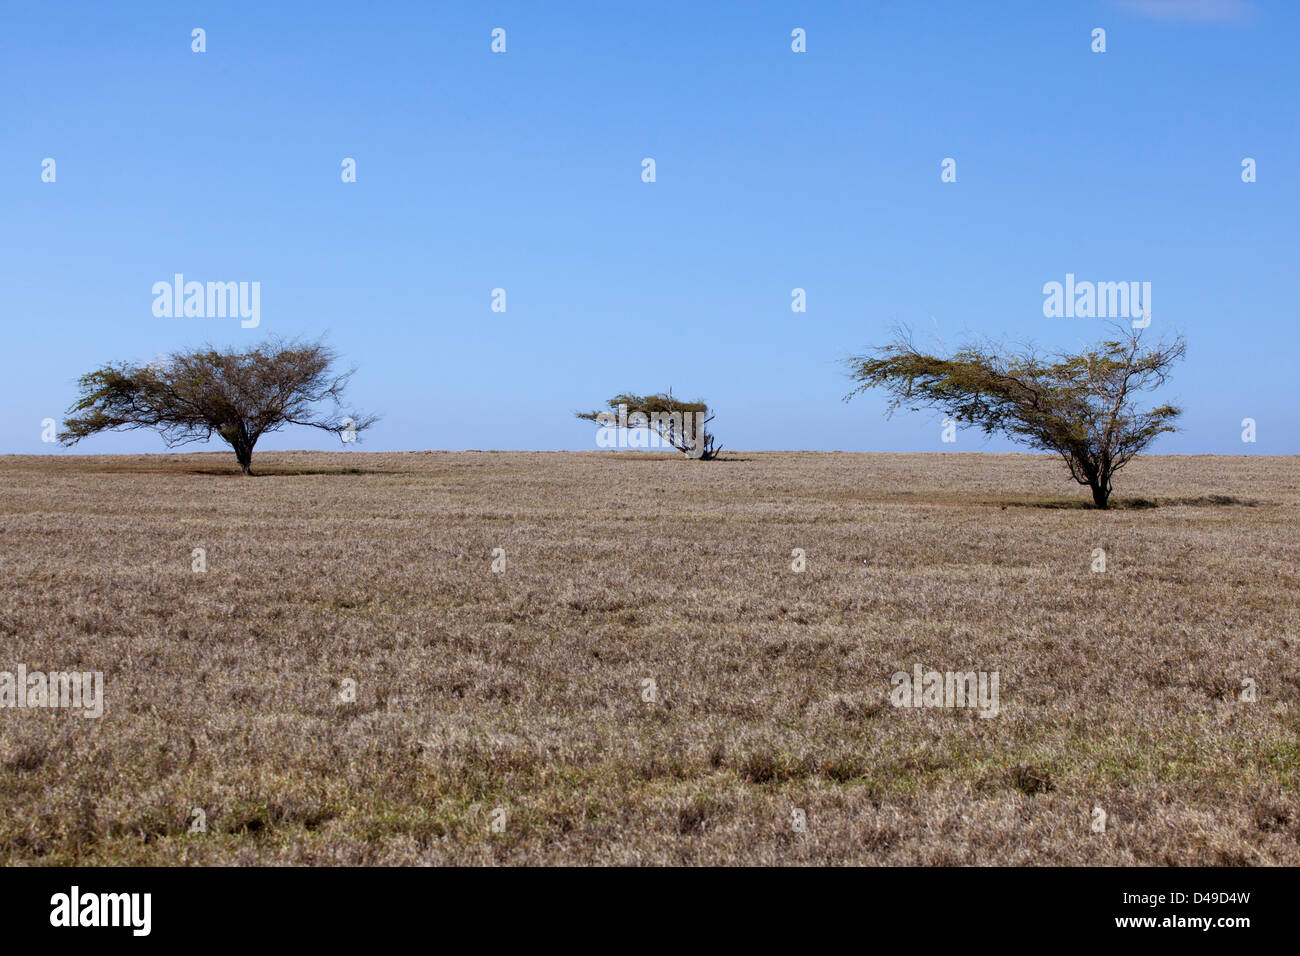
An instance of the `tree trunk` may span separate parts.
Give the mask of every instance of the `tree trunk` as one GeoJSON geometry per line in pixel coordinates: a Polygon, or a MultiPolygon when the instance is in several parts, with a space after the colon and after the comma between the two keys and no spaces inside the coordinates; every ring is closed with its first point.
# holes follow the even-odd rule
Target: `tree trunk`
{"type": "Polygon", "coordinates": [[[236,456],[241,468],[242,474],[246,476],[251,476],[251,461],[252,447],[238,446],[235,448],[236,456]]]}
{"type": "Polygon", "coordinates": [[[1108,509],[1108,500],[1111,492],[1109,488],[1106,484],[1099,481],[1095,481],[1090,485],[1093,497],[1094,505],[1097,509],[1108,509]]]}

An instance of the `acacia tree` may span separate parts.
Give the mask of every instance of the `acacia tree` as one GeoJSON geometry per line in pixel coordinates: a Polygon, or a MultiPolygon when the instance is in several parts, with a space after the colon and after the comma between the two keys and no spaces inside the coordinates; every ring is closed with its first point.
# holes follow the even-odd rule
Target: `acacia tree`
{"type": "Polygon", "coordinates": [[[849,359],[850,376],[860,384],[844,400],[878,386],[892,395],[888,414],[900,407],[940,409],[956,422],[981,428],[986,434],[1001,433],[1028,446],[1060,454],[1075,481],[1090,488],[1096,508],[1107,509],[1114,475],[1161,433],[1172,431],[1182,409],[1166,404],[1145,410],[1137,406],[1138,394],[1164,385],[1173,365],[1186,354],[1183,336],[1145,349],[1140,332],[1119,328],[1115,337],[1076,354],[1056,353],[1040,358],[1030,345],[1011,352],[989,343],[967,344],[949,357],[925,354],[914,347],[906,331],[899,331],[891,344],[849,359]]]}
{"type": "Polygon", "coordinates": [[[715,437],[705,428],[714,418],[703,399],[687,402],[676,399],[670,390],[666,393],[639,396],[631,392],[617,395],[607,401],[608,409],[574,413],[580,419],[593,421],[605,429],[647,428],[659,436],[660,440],[690,457],[701,460],[714,460],[722,451],[722,446],[715,446],[715,437]]]}
{"type": "Polygon", "coordinates": [[[259,437],[289,425],[303,425],[336,433],[347,442],[375,422],[376,416],[340,410],[342,395],[355,368],[337,374],[332,370],[337,354],[322,343],[285,341],[276,339],[244,351],[206,347],[196,351],[173,353],[147,364],[111,363],[78,379],[81,397],[69,410],[59,441],[68,446],[101,431],[151,429],[159,432],[168,447],[208,440],[215,434],[232,446],[243,474],[251,476],[251,455],[259,437]]]}

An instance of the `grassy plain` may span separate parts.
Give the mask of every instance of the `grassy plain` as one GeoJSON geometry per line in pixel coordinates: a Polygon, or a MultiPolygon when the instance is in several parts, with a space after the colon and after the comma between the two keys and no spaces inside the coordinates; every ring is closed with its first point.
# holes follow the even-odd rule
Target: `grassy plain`
{"type": "Polygon", "coordinates": [[[254,479],[238,477],[231,454],[0,457],[0,669],[102,670],[106,710],[98,721],[57,710],[0,710],[0,862],[12,864],[545,864],[1300,864],[1300,468],[1296,458],[1152,456],[1118,476],[1116,510],[1096,512],[1054,459],[1038,455],[741,453],[711,464],[639,453],[297,453],[258,453],[254,479]],[[923,669],[999,671],[1001,713],[891,707],[890,675],[923,669]],[[205,548],[206,572],[192,571],[192,549],[205,548]],[[207,833],[190,833],[195,807],[203,810],[207,833]],[[1106,550],[1106,572],[1092,572],[1094,548],[1106,550]],[[1257,701],[1242,701],[1243,678],[1256,682],[1257,701]],[[806,571],[792,571],[794,548],[806,552],[806,571]],[[504,548],[505,570],[493,572],[493,549],[504,548]]]}

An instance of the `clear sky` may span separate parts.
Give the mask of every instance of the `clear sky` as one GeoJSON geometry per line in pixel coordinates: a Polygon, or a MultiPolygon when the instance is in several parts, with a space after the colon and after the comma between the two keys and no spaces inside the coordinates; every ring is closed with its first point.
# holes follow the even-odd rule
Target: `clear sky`
{"type": "MultiPolygon", "coordinates": [[[[1300,191],[1300,4],[1283,0],[1115,0],[1111,2],[741,2],[101,3],[7,3],[0,14],[0,211],[4,300],[1,453],[42,453],[41,420],[67,411],[79,375],[111,359],[140,360],[202,343],[251,344],[269,335],[320,336],[360,367],[350,390],[355,403],[384,417],[355,449],[593,449],[596,428],[571,416],[624,389],[705,397],[718,412],[713,428],[728,449],[1007,450],[971,430],[942,445],[937,415],[901,413],[886,421],[881,394],[840,401],[850,386],[838,360],[885,340],[891,324],[910,324],[922,342],[954,346],[971,333],[1070,348],[1102,335],[1101,319],[1044,317],[1042,285],[1063,279],[1151,282],[1153,333],[1185,332],[1189,353],[1166,392],[1186,409],[1180,434],[1162,437],[1154,452],[1300,453],[1294,371],[1300,191]],[[260,327],[244,330],[238,319],[155,317],[152,285],[178,273],[190,280],[260,282],[260,327]],[[1257,420],[1257,443],[1241,442],[1242,418],[1257,420]],[[341,182],[343,158],[356,159],[356,183],[341,182]],[[791,311],[793,288],[806,289],[807,312],[791,311]],[[491,51],[493,28],[506,30],[506,53],[491,51]],[[206,53],[192,52],[192,29],[206,30],[206,53]],[[506,289],[506,312],[492,312],[492,289],[506,289]],[[791,51],[793,29],[806,30],[806,53],[791,51]],[[943,159],[956,160],[956,182],[941,182],[943,159]],[[1244,158],[1256,160],[1257,182],[1242,182],[1244,158]],[[642,182],[643,158],[655,159],[656,182],[642,182]],[[55,159],[55,182],[42,182],[43,159],[55,159]],[[1106,52],[1092,52],[1096,27],[1105,28],[1106,52]]],[[[75,453],[165,451],[152,432],[92,437],[75,453]]],[[[341,447],[325,433],[295,428],[264,439],[259,449],[341,447]]]]}

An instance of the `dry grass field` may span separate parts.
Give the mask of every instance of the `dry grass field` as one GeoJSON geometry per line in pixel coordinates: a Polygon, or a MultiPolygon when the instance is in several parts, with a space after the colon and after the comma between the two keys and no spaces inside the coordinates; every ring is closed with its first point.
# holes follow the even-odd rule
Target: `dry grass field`
{"type": "Polygon", "coordinates": [[[1293,457],[1148,457],[1119,475],[1116,510],[1095,512],[1055,459],[1037,455],[741,453],[711,464],[638,453],[258,453],[252,479],[239,477],[231,454],[0,458],[0,669],[102,670],[106,707],[98,721],[60,710],[0,710],[0,862],[11,864],[1300,864],[1299,469],[1293,457]],[[927,669],[999,672],[1001,713],[891,706],[891,673],[927,669]],[[195,807],[204,811],[207,832],[190,833],[195,807]],[[1106,571],[1092,572],[1093,549],[1106,549],[1106,571]],[[1256,681],[1257,701],[1241,700],[1244,677],[1256,681]],[[207,571],[192,571],[192,549],[202,547],[207,571]],[[805,549],[806,571],[791,570],[794,548],[805,549]],[[1106,813],[1105,832],[1093,832],[1094,806],[1106,813]]]}

